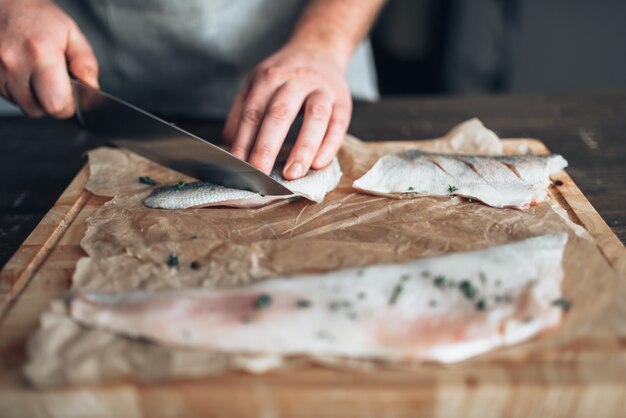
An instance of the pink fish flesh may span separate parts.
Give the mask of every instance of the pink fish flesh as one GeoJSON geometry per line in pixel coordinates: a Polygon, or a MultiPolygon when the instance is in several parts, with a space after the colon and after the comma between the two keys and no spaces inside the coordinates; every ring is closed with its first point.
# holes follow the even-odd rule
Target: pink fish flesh
{"type": "Polygon", "coordinates": [[[560,323],[563,309],[554,303],[560,300],[563,275],[561,263],[568,234],[556,233],[477,251],[406,262],[271,279],[247,286],[227,289],[197,289],[156,292],[139,291],[114,294],[74,293],[71,303],[71,316],[85,325],[105,328],[132,337],[144,337],[165,345],[226,352],[283,355],[322,355],[361,358],[377,358],[392,361],[422,361],[456,362],[498,347],[519,342],[560,323]]]}

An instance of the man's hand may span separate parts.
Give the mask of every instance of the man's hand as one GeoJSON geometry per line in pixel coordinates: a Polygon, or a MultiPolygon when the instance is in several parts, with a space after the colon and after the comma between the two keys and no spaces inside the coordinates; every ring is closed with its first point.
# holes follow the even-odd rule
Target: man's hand
{"type": "Polygon", "coordinates": [[[353,51],[366,34],[385,0],[309,0],[309,4],[296,26],[289,42],[280,50],[257,66],[231,107],[224,130],[224,137],[231,145],[231,150],[234,155],[249,162],[269,174],[290,127],[301,109],[304,114],[303,124],[295,144],[287,160],[283,174],[286,179],[292,180],[304,176],[310,168],[319,169],[330,163],[338,151],[349,126],[352,109],[352,101],[346,78],[346,69],[353,51]]]}
{"type": "Polygon", "coordinates": [[[296,179],[305,175],[310,168],[318,169],[327,165],[337,153],[348,128],[352,107],[352,102],[343,64],[337,61],[334,56],[320,49],[294,44],[289,44],[263,62],[256,68],[235,100],[227,119],[224,132],[226,140],[232,143],[231,151],[234,155],[249,162],[268,174],[271,170],[280,148],[291,126],[300,110],[304,111],[303,124],[293,149],[287,160],[283,174],[286,179],[296,179]]]}
{"type": "Polygon", "coordinates": [[[25,114],[31,117],[40,117],[47,113],[58,118],[69,118],[75,110],[68,70],[76,77],[91,86],[97,88],[98,63],[88,42],[74,21],[50,0],[0,0],[0,95],[19,106],[25,114]]]}

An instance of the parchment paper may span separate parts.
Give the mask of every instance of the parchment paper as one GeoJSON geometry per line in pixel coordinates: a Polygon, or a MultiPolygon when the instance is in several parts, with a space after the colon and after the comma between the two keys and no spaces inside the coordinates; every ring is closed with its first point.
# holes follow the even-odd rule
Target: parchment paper
{"type": "MultiPolygon", "coordinates": [[[[189,179],[127,151],[101,148],[89,153],[90,178],[87,187],[92,193],[113,198],[90,217],[86,234],[81,244],[89,256],[79,260],[73,279],[72,288],[108,292],[147,289],[229,286],[275,276],[407,260],[453,252],[479,249],[556,231],[568,231],[570,236],[564,260],[566,275],[564,295],[573,305],[559,329],[531,342],[483,355],[470,361],[479,363],[542,354],[577,341],[626,335],[626,304],[620,303],[626,295],[624,283],[610,267],[588,235],[572,229],[570,222],[553,210],[554,201],[549,201],[526,210],[498,209],[456,198],[434,197],[400,200],[356,193],[349,185],[365,173],[380,156],[410,148],[440,152],[498,154],[502,145],[491,138],[481,139],[460,133],[458,128],[442,140],[428,141],[365,143],[348,136],[338,156],[344,175],[338,188],[329,194],[321,205],[304,200],[277,202],[258,209],[207,208],[176,211],[148,209],[141,202],[152,188],[137,182],[137,177],[149,175],[163,185],[189,179]],[[170,253],[176,253],[181,261],[179,267],[169,267],[166,261],[170,253]],[[202,268],[193,271],[188,264],[196,259],[202,268]]],[[[333,358],[305,358],[291,359],[237,356],[214,352],[198,352],[162,347],[152,343],[119,336],[107,331],[82,327],[71,320],[62,301],[57,301],[42,318],[41,326],[29,343],[30,361],[25,369],[26,376],[35,386],[44,387],[67,384],[94,383],[124,378],[149,381],[171,378],[205,376],[233,370],[261,371],[275,368],[320,363],[335,367],[362,368],[383,367],[380,363],[357,362],[333,358]]],[[[439,367],[431,365],[411,365],[412,368],[439,367]]]]}

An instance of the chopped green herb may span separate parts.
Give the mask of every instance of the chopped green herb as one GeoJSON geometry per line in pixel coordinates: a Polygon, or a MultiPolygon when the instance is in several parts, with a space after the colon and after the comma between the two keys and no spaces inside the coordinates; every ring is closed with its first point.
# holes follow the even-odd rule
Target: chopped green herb
{"type": "Polygon", "coordinates": [[[487,278],[484,272],[479,272],[479,278],[481,282],[481,284],[486,284],[487,280],[487,278]]]}
{"type": "Polygon", "coordinates": [[[434,282],[435,286],[441,289],[445,288],[446,284],[446,279],[444,276],[440,275],[439,275],[434,278],[434,282]]]}
{"type": "Polygon", "coordinates": [[[174,267],[179,265],[179,259],[177,255],[173,253],[171,254],[170,254],[167,260],[167,265],[171,267],[174,267]]]}
{"type": "Polygon", "coordinates": [[[481,299],[477,301],[476,305],[476,309],[479,310],[484,310],[486,308],[486,304],[484,300],[482,299],[481,299]]]}
{"type": "Polygon", "coordinates": [[[198,270],[200,267],[199,261],[195,260],[190,263],[190,265],[191,269],[196,270],[198,270]]]}
{"type": "Polygon", "coordinates": [[[329,302],[328,307],[331,311],[336,311],[343,308],[347,308],[351,307],[351,302],[346,300],[336,300],[329,302]]]}
{"type": "Polygon", "coordinates": [[[401,284],[397,284],[394,288],[391,296],[389,300],[389,304],[390,306],[395,305],[397,301],[403,290],[403,286],[401,284]]]}
{"type": "Polygon", "coordinates": [[[331,342],[334,340],[334,337],[328,332],[324,330],[318,330],[315,335],[316,335],[317,338],[327,340],[331,342]]]}
{"type": "Polygon", "coordinates": [[[304,299],[299,299],[296,303],[296,307],[299,309],[309,308],[311,305],[312,304],[310,300],[304,299]]]}
{"type": "Polygon", "coordinates": [[[437,306],[437,301],[433,299],[432,298],[429,302],[429,307],[433,308],[437,306]]]}
{"type": "Polygon", "coordinates": [[[414,191],[414,187],[410,186],[412,187],[408,187],[408,191],[410,192],[414,191]]]}
{"type": "Polygon", "coordinates": [[[140,176],[138,179],[139,183],[152,186],[156,185],[157,183],[155,180],[148,176],[140,176]]]}
{"type": "Polygon", "coordinates": [[[288,199],[289,202],[293,203],[294,202],[298,202],[296,201],[300,200],[300,196],[293,196],[288,199]]]}
{"type": "Polygon", "coordinates": [[[182,180],[180,180],[177,185],[177,189],[179,190],[183,190],[185,187],[186,183],[182,180]]]}
{"type": "Polygon", "coordinates": [[[360,292],[357,294],[357,298],[361,300],[365,299],[366,295],[364,292],[360,292]]]}
{"type": "Polygon", "coordinates": [[[473,299],[476,293],[476,291],[474,287],[469,281],[465,280],[463,280],[459,285],[459,290],[463,293],[465,297],[469,299],[473,299]]]}
{"type": "Polygon", "coordinates": [[[196,235],[192,235],[191,239],[194,240],[198,239],[198,236],[196,235]]]}
{"type": "Polygon", "coordinates": [[[451,194],[459,190],[458,189],[458,188],[452,185],[450,185],[449,184],[448,189],[449,194],[451,194]]]}
{"type": "Polygon", "coordinates": [[[571,308],[571,302],[566,300],[562,298],[558,298],[552,302],[552,305],[558,307],[562,308],[563,311],[566,312],[571,308]]]}
{"type": "Polygon", "coordinates": [[[255,309],[260,310],[268,308],[271,304],[272,300],[271,296],[267,294],[260,294],[262,295],[258,296],[254,303],[254,305],[255,309]]]}

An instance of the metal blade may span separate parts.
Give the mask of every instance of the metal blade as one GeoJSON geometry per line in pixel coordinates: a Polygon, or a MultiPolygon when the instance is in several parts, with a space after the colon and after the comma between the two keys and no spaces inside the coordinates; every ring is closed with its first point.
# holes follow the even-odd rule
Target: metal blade
{"type": "Polygon", "coordinates": [[[207,141],[130,104],[122,100],[88,86],[79,81],[72,79],[73,87],[79,122],[91,131],[106,136],[114,144],[128,149],[167,167],[199,179],[228,187],[250,190],[263,195],[283,195],[294,194],[289,189],[251,165],[207,141]]]}

